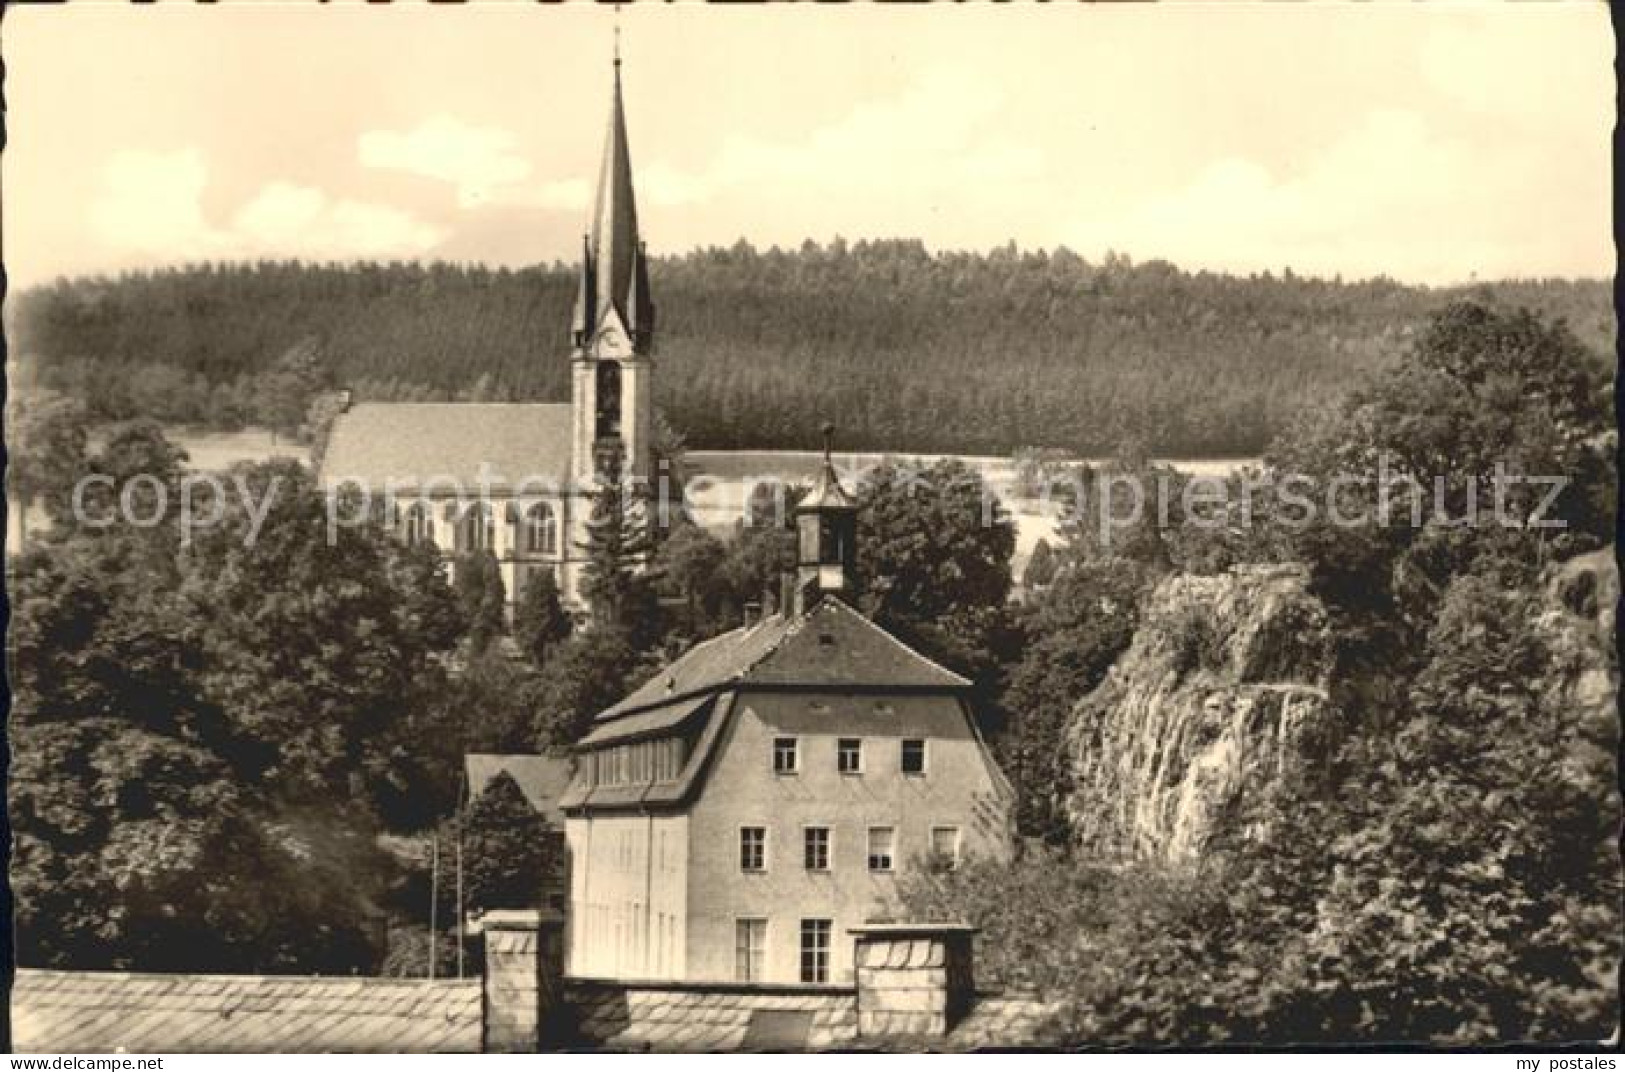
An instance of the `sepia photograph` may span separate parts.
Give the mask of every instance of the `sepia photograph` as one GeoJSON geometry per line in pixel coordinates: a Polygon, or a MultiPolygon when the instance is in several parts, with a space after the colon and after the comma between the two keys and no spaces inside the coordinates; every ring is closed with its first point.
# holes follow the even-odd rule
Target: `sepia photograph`
{"type": "Polygon", "coordinates": [[[11,1069],[187,1070],[204,1055],[549,1054],[1088,1052],[1102,1059],[1431,1060],[1462,1052],[1509,1072],[1617,1069],[1623,919],[1614,193],[1616,35],[1606,3],[711,4],[696,2],[7,4],[0,14],[4,324],[7,1038],[11,1069]]]}

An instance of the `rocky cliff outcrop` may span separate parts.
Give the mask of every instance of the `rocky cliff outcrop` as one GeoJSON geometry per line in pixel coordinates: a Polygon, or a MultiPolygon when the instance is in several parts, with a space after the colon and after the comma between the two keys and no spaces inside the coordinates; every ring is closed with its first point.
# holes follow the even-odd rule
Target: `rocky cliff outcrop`
{"type": "MultiPolygon", "coordinates": [[[[1070,813],[1081,846],[1102,857],[1126,857],[1175,863],[1194,860],[1222,834],[1257,835],[1241,825],[1245,808],[1271,790],[1289,765],[1324,760],[1343,718],[1330,704],[1333,640],[1325,608],[1307,591],[1305,570],[1281,566],[1241,568],[1219,576],[1173,576],[1162,582],[1150,597],[1134,640],[1103,683],[1077,705],[1067,730],[1074,784],[1070,813]]],[[[1619,675],[1615,649],[1615,609],[1621,586],[1611,547],[1552,565],[1542,579],[1534,624],[1548,653],[1541,680],[1530,684],[1588,726],[1613,727],[1619,675]]]]}
{"type": "Polygon", "coordinates": [[[1576,720],[1603,726],[1616,733],[1618,724],[1617,699],[1619,680],[1615,618],[1620,597],[1620,577],[1612,545],[1553,565],[1545,576],[1543,610],[1536,622],[1554,655],[1546,688],[1576,715],[1576,720]]]}
{"type": "Polygon", "coordinates": [[[1306,748],[1313,750],[1334,715],[1327,696],[1333,649],[1325,609],[1306,591],[1306,573],[1295,567],[1242,568],[1219,576],[1174,576],[1164,581],[1150,597],[1136,637],[1106,680],[1077,706],[1068,730],[1074,771],[1073,824],[1084,847],[1103,855],[1179,861],[1196,858],[1253,795],[1266,791],[1287,764],[1297,762],[1306,748]]]}

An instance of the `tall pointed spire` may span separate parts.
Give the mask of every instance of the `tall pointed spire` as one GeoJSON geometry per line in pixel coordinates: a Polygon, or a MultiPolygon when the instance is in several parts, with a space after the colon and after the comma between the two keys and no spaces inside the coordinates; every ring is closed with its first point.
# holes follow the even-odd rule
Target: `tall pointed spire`
{"type": "Polygon", "coordinates": [[[617,33],[611,112],[584,261],[582,291],[592,294],[592,313],[585,329],[587,337],[597,331],[612,310],[618,314],[621,324],[633,333],[634,348],[645,350],[654,320],[639,238],[628,137],[622,100],[621,63],[617,33]],[[591,275],[590,289],[585,279],[591,275]]]}
{"type": "Polygon", "coordinates": [[[596,288],[590,235],[584,233],[582,240],[582,256],[577,290],[572,313],[571,331],[573,341],[577,347],[585,345],[595,325],[597,304],[595,294],[596,288]]]}
{"type": "Polygon", "coordinates": [[[651,299],[647,259],[639,234],[622,91],[622,65],[617,27],[609,121],[593,207],[584,239],[575,306],[571,321],[572,477],[583,487],[596,487],[608,470],[624,468],[636,485],[648,486],[653,467],[653,333],[656,309],[651,299]]]}

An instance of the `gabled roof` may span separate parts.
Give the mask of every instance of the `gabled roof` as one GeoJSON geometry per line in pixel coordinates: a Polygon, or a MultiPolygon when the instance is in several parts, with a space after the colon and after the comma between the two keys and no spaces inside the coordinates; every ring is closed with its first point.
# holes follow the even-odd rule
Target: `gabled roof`
{"type": "Polygon", "coordinates": [[[478,1052],[481,1048],[481,981],[337,977],[255,976],[52,971],[19,969],[11,993],[12,1047],[21,1052],[71,1053],[156,1052],[478,1052]]]}
{"type": "Polygon", "coordinates": [[[789,689],[840,692],[911,692],[954,696],[960,704],[970,682],[918,654],[836,597],[827,596],[803,616],[776,615],[699,644],[617,704],[602,712],[576,749],[586,752],[637,740],[683,734],[692,740],[683,768],[671,780],[594,785],[589,777],[577,776],[560,801],[568,814],[604,809],[680,806],[700,790],[719,740],[736,707],[736,698],[753,690],[789,689]]]}
{"type": "Polygon", "coordinates": [[[470,801],[480,795],[499,774],[506,773],[514,779],[525,798],[535,810],[561,829],[564,817],[559,803],[574,774],[575,764],[573,757],[566,753],[524,754],[496,754],[470,753],[465,756],[465,771],[470,801]]]}
{"type": "Polygon", "coordinates": [[[572,407],[566,403],[360,403],[334,419],[320,475],[327,487],[354,480],[375,492],[392,482],[397,490],[439,490],[448,494],[460,486],[465,496],[477,494],[483,471],[494,489],[505,492],[529,481],[535,491],[565,488],[571,472],[572,407]]]}
{"type": "Polygon", "coordinates": [[[836,597],[825,597],[804,616],[774,615],[755,625],[738,629],[697,645],[621,701],[597,716],[598,726],[637,711],[660,706],[697,693],[743,685],[844,689],[961,690],[972,683],[913,650],[836,597]]]}

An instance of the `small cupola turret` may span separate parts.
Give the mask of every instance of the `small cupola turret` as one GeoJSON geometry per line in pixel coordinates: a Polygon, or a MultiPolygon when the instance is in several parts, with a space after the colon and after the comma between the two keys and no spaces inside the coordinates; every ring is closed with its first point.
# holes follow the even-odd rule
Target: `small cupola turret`
{"type": "Polygon", "coordinates": [[[857,501],[843,488],[832,463],[832,442],[834,425],[825,423],[824,428],[824,454],[822,466],[808,494],[795,508],[798,536],[797,613],[805,613],[825,594],[852,595],[855,590],[857,501]]]}

